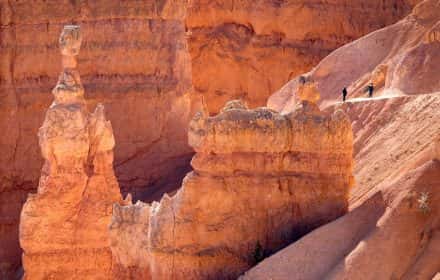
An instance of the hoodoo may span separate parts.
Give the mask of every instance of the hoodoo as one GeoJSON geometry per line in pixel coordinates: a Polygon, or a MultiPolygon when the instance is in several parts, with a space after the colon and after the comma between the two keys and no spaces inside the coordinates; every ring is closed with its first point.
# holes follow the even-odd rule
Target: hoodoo
{"type": "Polygon", "coordinates": [[[112,204],[121,201],[119,187],[113,171],[113,149],[115,145],[111,123],[105,119],[104,106],[98,105],[94,113],[89,114],[84,97],[84,89],[81,83],[76,60],[81,44],[81,35],[79,26],[65,26],[59,40],[62,56],[63,70],[53,91],[54,101],[47,111],[43,125],[39,131],[39,142],[45,162],[36,195],[30,194],[21,212],[20,229],[20,244],[24,251],[23,255],[24,279],[109,279],[111,268],[111,256],[107,228],[111,219],[112,204]]]}
{"type": "Polygon", "coordinates": [[[297,93],[302,101],[295,111],[285,116],[266,108],[250,110],[240,101],[229,102],[219,115],[208,117],[206,113],[198,113],[190,123],[189,142],[196,152],[192,162],[193,171],[187,175],[180,190],[172,197],[165,195],[159,203],[145,204],[140,202],[126,206],[115,205],[110,231],[115,268],[114,272],[116,279],[235,279],[262,258],[282,248],[309,231],[346,213],[348,206],[348,192],[353,183],[352,170],[352,133],[350,121],[340,110],[329,116],[323,114],[314,102],[320,98],[313,81],[306,81],[301,92],[297,93]]]}
{"type": "MultiPolygon", "coordinates": [[[[0,278],[11,279],[20,270],[22,253],[18,240],[19,216],[28,194],[36,192],[44,159],[41,157],[37,134],[52,99],[50,92],[57,81],[59,69],[58,36],[63,25],[72,22],[81,26],[83,38],[79,69],[86,92],[86,101],[89,109],[96,107],[97,103],[105,104],[106,118],[111,121],[116,144],[114,151],[114,168],[122,194],[132,193],[133,198],[147,202],[160,199],[165,192],[174,192],[180,185],[185,174],[191,170],[190,161],[194,154],[187,142],[188,124],[200,105],[202,96],[210,114],[217,114],[226,102],[235,99],[242,99],[252,108],[264,105],[271,94],[296,75],[308,71],[333,50],[366,34],[400,20],[421,0],[334,0],[330,1],[228,0],[86,1],[44,1],[26,0],[16,1],[0,0],[0,131],[8,132],[0,134],[0,278]]],[[[429,87],[432,83],[418,78],[427,67],[421,59],[421,67],[407,73],[418,77],[411,80],[429,87]]],[[[369,54],[348,59],[356,70],[371,63],[355,63],[363,57],[371,61],[369,54]]],[[[439,40],[437,29],[423,38],[427,41],[439,40]]],[[[417,54],[408,55],[409,63],[398,63],[403,66],[410,65],[417,54]]],[[[416,28],[409,24],[412,33],[420,34],[419,23],[416,28]]],[[[341,68],[326,67],[328,71],[343,72],[341,68]]],[[[332,92],[323,86],[321,93],[327,95],[332,92]]],[[[392,32],[405,38],[406,32],[392,32]]],[[[366,50],[376,51],[370,43],[366,50]]],[[[398,44],[396,52],[402,49],[398,44]]]]}

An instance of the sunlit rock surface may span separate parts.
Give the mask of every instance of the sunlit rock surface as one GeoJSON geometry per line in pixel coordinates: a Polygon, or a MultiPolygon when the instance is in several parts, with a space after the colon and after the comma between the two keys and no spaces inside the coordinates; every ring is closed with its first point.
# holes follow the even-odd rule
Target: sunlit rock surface
{"type": "Polygon", "coordinates": [[[38,133],[42,155],[45,161],[37,193],[29,195],[21,213],[19,234],[23,255],[24,279],[110,279],[111,265],[112,260],[107,229],[110,222],[113,202],[121,202],[119,187],[113,171],[113,150],[115,143],[111,123],[106,120],[103,105],[99,104],[93,114],[89,114],[84,97],[84,90],[75,64],[81,43],[81,35],[79,26],[65,26],[61,35],[59,43],[63,57],[63,69],[57,85],[53,90],[54,101],[46,113],[44,122],[38,133]]]}
{"type": "Polygon", "coordinates": [[[18,239],[19,215],[28,193],[36,191],[43,161],[40,151],[37,134],[52,101],[51,90],[58,80],[60,60],[57,39],[64,25],[74,23],[81,26],[83,43],[78,66],[84,86],[87,108],[92,112],[99,102],[105,105],[106,116],[112,123],[115,140],[115,171],[123,193],[131,192],[134,197],[149,200],[153,198],[160,199],[162,193],[177,188],[190,168],[189,163],[193,153],[187,143],[187,128],[192,115],[192,107],[198,105],[191,91],[191,66],[185,32],[186,1],[38,1],[34,0],[18,1],[0,0],[0,130],[6,133],[0,134],[0,278],[14,277],[6,273],[19,268],[21,255],[18,239]]]}
{"type": "MultiPolygon", "coordinates": [[[[440,92],[440,82],[438,78],[440,59],[438,52],[440,41],[440,2],[436,0],[425,0],[415,7],[409,15],[397,23],[367,35],[334,51],[320,62],[307,74],[317,82],[317,86],[322,94],[320,104],[321,108],[330,106],[341,99],[341,91],[346,86],[348,90],[348,98],[367,97],[366,86],[372,82],[374,86],[374,97],[389,97],[403,95],[416,95],[440,92]]],[[[274,110],[287,113],[295,108],[295,94],[300,76],[294,78],[283,86],[268,99],[267,106],[274,110]]]]}
{"type": "MultiPolygon", "coordinates": [[[[323,99],[320,104],[329,113],[336,110],[343,110],[351,119],[354,136],[355,184],[350,195],[350,212],[339,219],[314,231],[295,243],[269,258],[245,274],[243,279],[261,280],[266,279],[288,280],[337,279],[411,279],[430,280],[439,278],[440,262],[440,235],[439,202],[440,170],[439,159],[440,115],[439,52],[438,29],[440,18],[440,0],[427,0],[420,3],[408,17],[396,24],[368,35],[335,51],[321,62],[313,71],[304,75],[315,80],[321,90],[323,99]],[[373,98],[366,98],[365,86],[372,81],[375,87],[373,98]],[[341,90],[346,85],[350,95],[345,103],[341,102],[341,90]]],[[[268,106],[286,114],[295,110],[298,100],[294,94],[300,84],[301,75],[287,84],[269,99],[268,106]]]]}
{"type": "Polygon", "coordinates": [[[239,1],[219,0],[215,1],[205,0],[193,0],[189,9],[186,23],[189,30],[189,43],[192,60],[193,83],[196,92],[204,94],[210,113],[218,113],[227,101],[239,98],[246,101],[252,108],[266,105],[267,98],[295,76],[310,70],[332,51],[368,33],[394,23],[408,14],[419,0],[350,0],[316,1],[244,0],[239,1]]]}
{"type": "Polygon", "coordinates": [[[368,197],[360,206],[341,218],[314,231],[290,246],[259,264],[244,275],[243,280],[264,280],[268,279],[287,280],[342,279],[363,279],[367,280],[380,279],[411,279],[432,280],[440,267],[440,237],[439,233],[440,223],[440,196],[438,190],[440,178],[440,161],[429,161],[417,168],[407,173],[393,184],[382,188],[372,196],[368,197]]]}
{"type": "Polygon", "coordinates": [[[347,211],[349,190],[353,183],[352,170],[352,131],[348,118],[340,111],[330,115],[321,114],[316,104],[304,100],[302,105],[289,115],[281,115],[267,108],[249,109],[239,101],[233,101],[227,104],[220,114],[209,118],[204,112],[197,113],[190,124],[189,143],[197,151],[192,161],[193,171],[186,176],[180,190],[172,197],[165,195],[159,203],[145,204],[138,201],[135,205],[125,206],[115,205],[110,232],[115,265],[113,274],[119,279],[234,279],[264,257],[277,251],[311,230],[342,215],[347,211]]]}

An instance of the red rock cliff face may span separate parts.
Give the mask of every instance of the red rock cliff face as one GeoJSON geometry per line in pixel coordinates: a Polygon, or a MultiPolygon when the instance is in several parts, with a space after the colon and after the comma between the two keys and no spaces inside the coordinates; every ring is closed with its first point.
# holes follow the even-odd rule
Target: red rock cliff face
{"type": "Polygon", "coordinates": [[[368,198],[365,202],[345,216],[320,228],[273,256],[265,260],[247,273],[241,280],[256,280],[277,279],[281,280],[344,279],[363,279],[367,280],[386,279],[415,279],[426,280],[439,279],[440,260],[438,256],[440,252],[440,196],[438,190],[440,179],[440,161],[431,160],[407,173],[394,183],[388,186],[382,186],[375,195],[368,198]]]}
{"type": "Polygon", "coordinates": [[[346,212],[348,204],[348,193],[353,181],[352,174],[352,135],[350,122],[341,111],[329,116],[323,115],[314,103],[305,101],[297,111],[288,115],[281,115],[266,108],[248,110],[241,102],[230,102],[217,116],[207,117],[198,113],[190,125],[189,142],[197,152],[192,161],[193,171],[187,175],[180,190],[172,197],[164,196],[160,203],[147,204],[139,203],[129,206],[115,205],[110,232],[115,267],[114,272],[117,279],[234,279],[253,265],[260,257],[273,253],[312,229],[338,217],[346,212]]]}
{"type": "Polygon", "coordinates": [[[238,1],[230,0],[211,1],[207,0],[194,0],[188,12],[187,25],[191,32],[189,43],[192,57],[194,90],[204,95],[210,112],[217,113],[226,101],[236,98],[246,100],[251,107],[263,106],[270,95],[293,77],[309,70],[333,50],[372,31],[393,23],[407,14],[418,0],[372,0],[368,1],[358,0],[307,1],[251,0],[238,1]]]}
{"type": "MultiPolygon", "coordinates": [[[[355,184],[350,195],[350,212],[340,219],[320,228],[249,271],[243,279],[259,280],[272,278],[281,280],[310,279],[438,279],[440,266],[440,217],[439,213],[440,185],[439,141],[440,131],[440,89],[438,75],[440,71],[440,31],[440,0],[426,0],[416,6],[410,15],[398,23],[370,34],[333,52],[309,73],[317,82],[323,93],[322,107],[327,107],[326,111],[344,110],[351,120],[354,134],[355,184]],[[363,87],[372,81],[375,88],[373,98],[361,98],[368,96],[363,87]],[[341,90],[346,85],[349,93],[346,103],[341,102],[341,90]]],[[[287,84],[269,99],[268,106],[286,114],[295,110],[298,101],[294,95],[301,79],[296,78],[287,84]]]]}
{"type": "Polygon", "coordinates": [[[188,167],[192,152],[187,144],[186,128],[189,121],[193,97],[190,92],[191,86],[191,74],[183,23],[186,11],[186,1],[49,1],[6,1],[0,0],[0,130],[4,132],[0,137],[0,271],[14,269],[19,264],[20,252],[18,242],[18,219],[20,211],[28,192],[35,191],[43,162],[38,146],[37,133],[44,118],[44,113],[52,99],[50,92],[57,80],[60,62],[57,39],[63,24],[77,23],[81,26],[84,40],[79,58],[79,67],[86,92],[87,107],[94,108],[98,102],[105,104],[107,115],[112,123],[116,141],[115,156],[116,174],[123,190],[129,189],[138,198],[155,196],[147,186],[178,186],[188,167]]]}
{"type": "MultiPolygon", "coordinates": [[[[440,82],[437,77],[440,70],[440,58],[438,51],[440,40],[440,1],[436,0],[423,1],[413,9],[412,13],[397,23],[367,35],[338,49],[325,58],[308,73],[318,83],[318,87],[324,94],[320,105],[322,109],[341,100],[341,90],[347,86],[349,99],[361,96],[366,97],[365,86],[371,82],[374,86],[374,97],[381,96],[385,98],[403,95],[415,95],[433,93],[440,91],[440,82]]],[[[295,78],[288,82],[268,99],[267,106],[275,110],[287,113],[295,108],[295,93],[299,80],[295,78]]]]}
{"type": "MultiPolygon", "coordinates": [[[[440,82],[437,75],[440,71],[439,40],[440,28],[440,0],[426,0],[415,7],[412,13],[398,23],[372,33],[354,42],[340,48],[321,61],[309,74],[316,81],[323,94],[321,105],[330,111],[340,107],[347,112],[353,124],[354,140],[355,173],[357,184],[351,196],[352,203],[363,201],[366,193],[373,193],[382,185],[388,185],[411,169],[416,167],[428,158],[431,152],[430,145],[440,132],[440,124],[434,120],[440,118],[440,82]],[[358,98],[367,96],[364,90],[365,86],[372,81],[375,89],[373,98],[358,98]],[[341,106],[341,90],[346,85],[349,93],[347,102],[341,106]]],[[[299,79],[295,78],[268,99],[268,107],[284,113],[294,111],[298,101],[293,94],[296,90],[299,79]]]]}
{"type": "Polygon", "coordinates": [[[187,171],[189,159],[193,155],[186,143],[186,129],[195,97],[189,92],[193,75],[197,92],[205,94],[213,113],[228,99],[241,96],[252,105],[263,104],[264,98],[293,75],[306,69],[334,48],[369,31],[394,21],[406,12],[412,4],[405,0],[369,1],[334,1],[330,3],[310,2],[299,4],[286,1],[194,1],[186,21],[187,5],[186,0],[166,1],[40,1],[36,0],[16,1],[0,0],[0,130],[4,132],[0,136],[0,248],[7,248],[0,251],[0,272],[16,268],[21,254],[18,244],[18,215],[29,191],[35,191],[43,162],[37,143],[37,131],[44,119],[44,112],[51,102],[50,89],[56,83],[59,61],[56,39],[63,24],[76,23],[82,26],[84,39],[79,68],[86,88],[87,105],[90,109],[100,102],[105,104],[108,118],[112,121],[116,140],[115,157],[116,174],[123,190],[142,198],[159,198],[160,194],[148,186],[158,186],[162,190],[172,189],[187,171]],[[184,20],[189,28],[192,63],[188,59],[184,20]],[[329,33],[320,34],[321,29],[329,33]]]}

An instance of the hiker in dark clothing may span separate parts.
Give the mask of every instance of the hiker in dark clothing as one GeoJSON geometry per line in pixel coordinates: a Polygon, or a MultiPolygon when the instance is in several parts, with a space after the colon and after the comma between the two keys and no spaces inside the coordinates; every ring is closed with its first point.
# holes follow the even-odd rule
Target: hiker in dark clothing
{"type": "Polygon", "coordinates": [[[370,99],[371,98],[373,97],[373,93],[374,89],[373,83],[370,83],[367,88],[370,99]]]}
{"type": "Polygon", "coordinates": [[[346,87],[344,87],[342,91],[343,102],[347,101],[346,100],[347,95],[348,93],[346,87]]]}

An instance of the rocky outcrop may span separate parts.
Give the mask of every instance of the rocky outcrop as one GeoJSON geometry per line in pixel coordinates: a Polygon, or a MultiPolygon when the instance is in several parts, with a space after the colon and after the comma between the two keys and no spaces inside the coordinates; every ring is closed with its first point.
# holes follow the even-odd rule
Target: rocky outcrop
{"type": "MultiPolygon", "coordinates": [[[[438,44],[435,39],[439,16],[440,0],[426,0],[415,8],[411,15],[397,24],[371,34],[334,52],[326,58],[306,76],[316,79],[324,97],[320,104],[328,113],[342,109],[351,118],[354,136],[354,152],[356,185],[350,194],[350,212],[338,220],[316,230],[246,273],[243,279],[302,279],[434,279],[440,268],[439,255],[440,242],[439,197],[440,167],[436,150],[440,132],[440,124],[434,120],[440,119],[440,96],[438,80],[438,44]],[[372,81],[376,88],[374,98],[361,98],[364,86],[372,81]],[[339,102],[341,87],[349,85],[349,100],[344,103],[339,102]]],[[[292,93],[298,88],[301,77],[297,77],[270,98],[268,106],[287,114],[293,111],[298,102],[292,93]]]]}
{"type": "MultiPolygon", "coordinates": [[[[186,21],[187,1],[72,1],[48,3],[34,0],[18,1],[0,0],[0,130],[9,132],[0,135],[0,249],[0,277],[8,277],[1,273],[19,268],[20,251],[18,240],[19,213],[29,192],[35,191],[43,162],[38,146],[37,132],[44,118],[44,112],[51,102],[50,89],[56,83],[59,63],[56,38],[63,25],[72,23],[81,24],[84,35],[84,44],[79,67],[86,88],[86,102],[89,109],[100,103],[105,104],[107,116],[112,123],[117,144],[115,148],[115,167],[118,180],[124,193],[131,192],[135,197],[146,200],[159,199],[163,192],[174,190],[188,170],[193,152],[186,143],[187,127],[194,107],[198,106],[198,98],[191,92],[191,77],[194,76],[197,92],[202,93],[219,109],[228,98],[242,96],[250,105],[263,104],[265,97],[293,75],[311,66],[332,49],[367,32],[393,22],[403,15],[416,0],[358,1],[339,0],[333,3],[295,3],[275,1],[194,1],[186,21]],[[191,63],[186,39],[189,35],[193,63],[191,63]],[[247,29],[250,24],[256,33],[251,37],[247,29]],[[209,88],[206,92],[204,80],[209,81],[209,88]],[[185,20],[189,31],[185,33],[185,20]],[[321,30],[329,30],[324,35],[321,30]]],[[[436,39],[435,32],[425,40],[436,39]]]]}
{"type": "MultiPolygon", "coordinates": [[[[309,231],[342,215],[347,211],[349,189],[353,182],[352,171],[352,135],[350,122],[341,111],[329,116],[323,114],[314,103],[304,100],[294,113],[281,115],[267,108],[249,110],[242,102],[234,101],[227,104],[220,114],[211,118],[204,113],[198,113],[190,124],[189,143],[197,151],[192,161],[193,171],[187,175],[180,190],[172,197],[165,195],[159,203],[145,204],[138,201],[135,205],[123,206],[115,205],[110,230],[115,267],[115,278],[124,279],[234,279],[264,257],[277,251],[309,231]]],[[[308,90],[307,96],[314,100],[318,94],[312,83],[307,81],[304,88],[308,90]]]]}
{"type": "Polygon", "coordinates": [[[75,64],[81,43],[81,37],[79,26],[65,26],[59,40],[63,60],[63,70],[56,86],[53,90],[54,100],[46,114],[44,122],[38,133],[42,155],[45,161],[37,193],[29,195],[21,213],[20,224],[20,242],[23,252],[24,279],[110,279],[111,265],[112,260],[107,229],[111,219],[112,203],[121,202],[119,187],[113,171],[113,150],[115,143],[111,124],[105,117],[103,105],[99,104],[93,114],[88,113],[84,96],[84,90],[75,64]]]}
{"type": "MultiPolygon", "coordinates": [[[[439,0],[426,0],[419,4],[408,17],[396,24],[368,35],[335,51],[321,62],[315,69],[306,75],[317,81],[322,93],[320,107],[329,112],[341,109],[347,113],[352,121],[354,137],[354,156],[356,164],[354,171],[357,184],[351,195],[351,203],[354,208],[364,201],[366,194],[372,195],[381,188],[391,184],[403,174],[433,158],[432,144],[440,133],[440,123],[431,121],[440,118],[440,86],[438,78],[438,42],[431,40],[440,20],[439,8],[440,4],[439,0]],[[376,88],[373,98],[359,98],[360,94],[366,96],[363,89],[371,80],[376,88]],[[343,104],[338,102],[341,98],[341,89],[348,84],[349,100],[343,104]]],[[[268,107],[284,113],[292,112],[298,102],[293,94],[297,89],[301,75],[287,84],[268,100],[268,107]]]]}
{"type": "Polygon", "coordinates": [[[214,1],[194,0],[189,10],[186,23],[190,32],[189,42],[192,59],[193,83],[196,91],[204,95],[210,113],[218,113],[226,101],[238,98],[243,99],[252,107],[265,105],[268,97],[295,76],[308,71],[333,50],[370,32],[391,24],[408,14],[419,0],[374,0],[300,1],[254,0],[231,1],[221,0],[214,1]]]}
{"type": "Polygon", "coordinates": [[[135,197],[147,200],[160,198],[163,191],[172,190],[181,185],[181,180],[190,168],[189,163],[193,153],[187,143],[187,127],[192,115],[192,107],[197,105],[197,100],[191,92],[191,66],[185,32],[186,1],[65,1],[0,1],[0,130],[9,132],[0,135],[0,278],[10,278],[1,274],[7,266],[13,269],[18,267],[21,254],[18,241],[18,227],[20,211],[29,192],[35,192],[43,163],[39,148],[37,134],[52,99],[50,92],[58,77],[60,60],[57,44],[57,38],[64,25],[74,23],[81,25],[84,40],[78,68],[82,75],[82,81],[87,89],[85,93],[87,106],[90,110],[100,103],[105,105],[106,115],[112,124],[117,144],[115,148],[115,169],[118,180],[124,193],[130,191],[135,197]]]}
{"type": "Polygon", "coordinates": [[[372,196],[368,196],[361,205],[343,217],[314,231],[297,242],[271,257],[267,259],[245,274],[242,280],[263,280],[267,279],[288,280],[341,279],[408,279],[433,280],[440,267],[439,251],[440,247],[440,194],[438,190],[440,179],[440,161],[429,161],[405,174],[395,183],[382,188],[372,196]]]}
{"type": "MultiPolygon", "coordinates": [[[[440,56],[438,56],[439,40],[437,40],[440,26],[440,2],[436,0],[425,0],[416,6],[412,13],[398,23],[372,33],[338,49],[321,61],[309,74],[318,84],[318,88],[323,94],[320,106],[322,108],[327,107],[342,99],[341,90],[347,86],[349,98],[366,96],[365,87],[372,82],[375,88],[374,95],[385,97],[403,95],[413,95],[433,93],[440,91],[440,81],[437,77],[439,72],[440,56]]],[[[298,76],[284,86],[269,98],[267,106],[278,111],[287,113],[295,108],[295,100],[294,93],[298,85],[298,76]]]]}
{"type": "Polygon", "coordinates": [[[372,195],[383,187],[391,184],[409,171],[434,158],[433,147],[440,132],[440,123],[431,121],[440,118],[440,93],[426,94],[388,98],[381,98],[357,102],[348,102],[341,106],[328,107],[329,111],[343,109],[352,121],[354,137],[354,159],[356,163],[354,170],[357,186],[352,189],[350,200],[352,207],[356,207],[365,200],[366,194],[372,195]]]}

